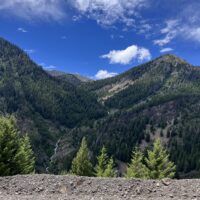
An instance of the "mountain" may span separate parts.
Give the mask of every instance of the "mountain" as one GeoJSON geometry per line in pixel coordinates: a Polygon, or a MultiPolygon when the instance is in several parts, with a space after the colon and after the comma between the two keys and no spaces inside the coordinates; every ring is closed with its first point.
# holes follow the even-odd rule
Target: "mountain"
{"type": "Polygon", "coordinates": [[[23,134],[28,133],[30,137],[37,160],[37,172],[44,172],[46,167],[51,172],[58,173],[64,169],[69,169],[73,158],[79,147],[82,137],[86,136],[88,143],[93,164],[96,162],[96,156],[104,144],[107,147],[109,155],[114,157],[117,163],[126,163],[130,161],[132,148],[137,145],[146,151],[156,137],[160,137],[170,153],[171,158],[177,166],[177,177],[200,177],[200,72],[200,68],[193,66],[184,60],[173,55],[167,54],[149,62],[135,67],[124,73],[115,77],[103,80],[95,81],[83,81],[79,77],[58,72],[49,73],[45,71],[31,60],[21,49],[5,40],[0,37],[0,112],[2,115],[13,114],[17,119],[19,128],[23,134]]]}
{"type": "Polygon", "coordinates": [[[198,89],[198,79],[199,69],[193,67],[185,61],[172,55],[165,55],[155,60],[143,65],[134,68],[120,75],[113,78],[108,79],[94,82],[87,85],[88,90],[97,94],[98,94],[99,100],[106,103],[107,106],[117,108],[122,108],[129,107],[138,102],[138,101],[142,101],[148,97],[154,94],[158,94],[162,91],[166,93],[172,90],[175,91],[179,90],[184,87],[186,87],[185,89],[191,85],[194,86],[196,82],[198,89]]]}
{"type": "Polygon", "coordinates": [[[61,80],[66,81],[72,84],[77,86],[78,85],[83,84],[81,83],[91,82],[92,80],[86,77],[82,76],[78,74],[72,74],[59,71],[53,70],[48,70],[47,73],[54,77],[56,77],[60,79],[61,80]]]}
{"type": "MultiPolygon", "coordinates": [[[[199,160],[200,154],[199,150],[200,136],[200,69],[191,65],[182,59],[172,55],[165,55],[152,61],[133,68],[126,72],[116,77],[107,79],[84,84],[80,87],[86,88],[88,92],[98,96],[98,101],[107,109],[109,114],[103,118],[96,121],[92,126],[75,128],[70,131],[68,135],[62,138],[60,144],[60,149],[58,148],[57,158],[54,159],[58,162],[63,158],[67,159],[71,148],[68,141],[75,141],[80,140],[82,136],[86,136],[91,150],[95,156],[100,148],[104,145],[108,148],[109,154],[114,156],[117,160],[124,162],[130,161],[132,148],[137,145],[144,149],[157,137],[160,137],[171,153],[171,159],[176,163],[178,172],[177,176],[183,177],[188,176],[188,177],[199,176],[200,168],[200,164],[199,160]],[[62,155],[58,153],[62,148],[62,155]]],[[[77,145],[73,145],[75,150],[77,145]]]]}
{"type": "Polygon", "coordinates": [[[65,82],[51,76],[35,63],[20,49],[16,46],[1,38],[0,39],[0,113],[3,115],[12,114],[16,116],[20,130],[24,133],[28,132],[31,138],[37,160],[37,169],[42,172],[46,167],[54,150],[54,146],[58,138],[67,133],[68,129],[82,125],[90,124],[94,120],[105,115],[107,113],[104,107],[98,103],[95,96],[84,90],[76,87],[68,82],[65,82]]]}

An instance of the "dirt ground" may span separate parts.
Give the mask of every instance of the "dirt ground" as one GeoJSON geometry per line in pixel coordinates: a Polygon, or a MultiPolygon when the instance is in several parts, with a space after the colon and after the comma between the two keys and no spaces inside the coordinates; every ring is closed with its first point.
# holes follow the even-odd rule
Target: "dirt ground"
{"type": "Polygon", "coordinates": [[[0,177],[0,200],[169,200],[173,199],[178,200],[186,199],[191,200],[200,200],[200,180],[176,180],[164,179],[159,181],[149,180],[146,181],[142,180],[119,178],[91,178],[85,177],[65,176],[43,175],[30,175],[27,176],[0,177]]]}

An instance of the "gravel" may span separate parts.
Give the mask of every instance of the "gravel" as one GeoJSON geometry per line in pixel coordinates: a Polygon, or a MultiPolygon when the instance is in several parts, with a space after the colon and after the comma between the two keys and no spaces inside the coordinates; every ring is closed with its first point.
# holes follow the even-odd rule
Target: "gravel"
{"type": "Polygon", "coordinates": [[[191,180],[178,180],[164,179],[159,181],[151,180],[126,179],[124,178],[91,178],[87,177],[65,176],[43,175],[30,175],[26,176],[20,176],[4,177],[0,177],[0,200],[171,200],[173,199],[178,200],[182,200],[186,199],[191,200],[200,200],[200,180],[195,179],[191,180]]]}

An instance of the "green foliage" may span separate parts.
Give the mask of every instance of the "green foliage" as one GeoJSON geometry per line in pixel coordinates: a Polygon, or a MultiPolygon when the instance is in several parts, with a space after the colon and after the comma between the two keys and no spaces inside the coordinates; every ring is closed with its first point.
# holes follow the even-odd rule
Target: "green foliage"
{"type": "Polygon", "coordinates": [[[114,162],[113,158],[110,158],[107,165],[103,175],[105,177],[115,177],[116,176],[116,172],[114,168],[114,162]]]}
{"type": "Polygon", "coordinates": [[[129,165],[127,169],[126,175],[124,175],[128,178],[139,178],[144,179],[148,178],[148,170],[144,163],[143,162],[144,157],[142,152],[141,152],[139,148],[137,148],[133,150],[132,155],[131,163],[129,165]]]}
{"type": "Polygon", "coordinates": [[[108,107],[121,108],[119,109],[131,107],[133,105],[153,94],[158,90],[160,89],[161,85],[162,82],[159,80],[158,81],[152,80],[142,80],[144,81],[139,81],[130,87],[127,87],[129,88],[123,90],[107,100],[106,103],[106,104],[108,107]]]}
{"type": "Polygon", "coordinates": [[[16,126],[16,124],[15,119],[11,117],[7,118],[5,117],[1,117],[0,120],[0,175],[3,176],[21,174],[27,174],[32,173],[34,172],[34,168],[35,162],[33,154],[28,136],[26,136],[21,138],[18,133],[16,126]]]}
{"type": "Polygon", "coordinates": [[[28,55],[16,46],[1,38],[0,39],[0,113],[10,114],[14,113],[20,123],[20,128],[28,132],[31,140],[36,157],[37,169],[44,171],[44,167],[49,164],[47,163],[53,152],[53,144],[56,139],[60,137],[63,133],[60,129],[72,128],[93,123],[93,121],[106,115],[106,110],[97,100],[96,96],[70,83],[51,76],[29,58],[28,55]]]}
{"type": "Polygon", "coordinates": [[[111,158],[109,159],[108,157],[106,148],[103,145],[103,149],[102,147],[100,154],[97,158],[97,165],[95,169],[96,173],[96,176],[99,177],[112,177],[116,176],[116,173],[114,169],[114,162],[113,158],[111,158]]]}
{"type": "Polygon", "coordinates": [[[146,159],[145,157],[146,164],[148,168],[148,170],[149,178],[153,179],[172,178],[174,177],[176,171],[176,167],[173,162],[172,163],[169,159],[169,155],[165,149],[163,147],[160,140],[158,139],[154,142],[153,149],[154,150],[148,150],[148,155],[146,159]]]}
{"type": "Polygon", "coordinates": [[[200,163],[199,159],[200,139],[199,135],[200,129],[200,70],[173,56],[169,55],[164,56],[152,61],[133,68],[126,72],[118,76],[103,80],[79,84],[77,77],[53,77],[38,66],[19,48],[0,38],[0,112],[7,114],[14,114],[19,122],[19,129],[28,132],[36,157],[36,169],[40,172],[44,172],[45,167],[48,166],[49,158],[53,155],[54,142],[61,137],[65,138],[66,143],[65,146],[70,153],[64,159],[60,158],[56,159],[58,165],[51,167],[57,172],[62,170],[61,166],[66,166],[69,170],[74,151],[77,150],[77,141],[84,136],[87,136],[89,146],[94,155],[97,155],[102,144],[106,145],[109,154],[114,158],[128,163],[131,159],[132,147],[144,141],[150,142],[153,134],[157,133],[160,126],[165,134],[160,133],[164,140],[167,137],[169,151],[172,159],[176,164],[179,177],[197,177],[200,173],[200,163]]]}
{"type": "Polygon", "coordinates": [[[107,151],[105,147],[103,145],[103,149],[102,147],[100,154],[97,158],[97,165],[95,169],[96,173],[97,178],[98,177],[102,177],[104,176],[104,172],[106,168],[108,161],[107,151]]]}
{"type": "Polygon", "coordinates": [[[66,175],[70,174],[67,170],[63,170],[58,174],[61,175],[66,175]]]}
{"type": "Polygon", "coordinates": [[[89,155],[89,151],[87,145],[86,139],[85,136],[82,140],[80,148],[72,162],[71,173],[75,175],[84,176],[92,176],[93,172],[92,165],[90,161],[89,155]]]}
{"type": "Polygon", "coordinates": [[[72,84],[73,85],[78,86],[87,82],[93,81],[92,80],[86,77],[84,77],[78,74],[72,74],[58,71],[54,70],[47,70],[47,73],[54,77],[55,77],[63,81],[65,81],[72,84]]]}

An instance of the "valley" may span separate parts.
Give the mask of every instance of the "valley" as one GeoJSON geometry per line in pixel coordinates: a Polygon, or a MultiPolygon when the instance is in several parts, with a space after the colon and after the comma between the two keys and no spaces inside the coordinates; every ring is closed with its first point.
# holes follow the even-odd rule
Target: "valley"
{"type": "Polygon", "coordinates": [[[167,54],[151,61],[132,68],[126,72],[114,77],[102,80],[95,81],[76,75],[52,71],[46,71],[32,61],[27,54],[18,47],[1,38],[0,41],[0,109],[1,115],[14,115],[17,120],[18,127],[23,134],[28,133],[31,141],[36,158],[36,173],[44,173],[48,167],[49,173],[59,174],[62,170],[69,170],[71,166],[71,162],[79,147],[82,138],[86,137],[91,156],[92,163],[96,164],[96,157],[104,144],[108,150],[109,156],[113,156],[114,159],[124,163],[130,162],[132,149],[137,145],[141,147],[145,152],[155,139],[159,137],[170,153],[170,158],[174,161],[177,166],[176,178],[198,178],[200,175],[200,164],[199,160],[200,156],[200,122],[200,69],[173,55],[167,54]]]}

